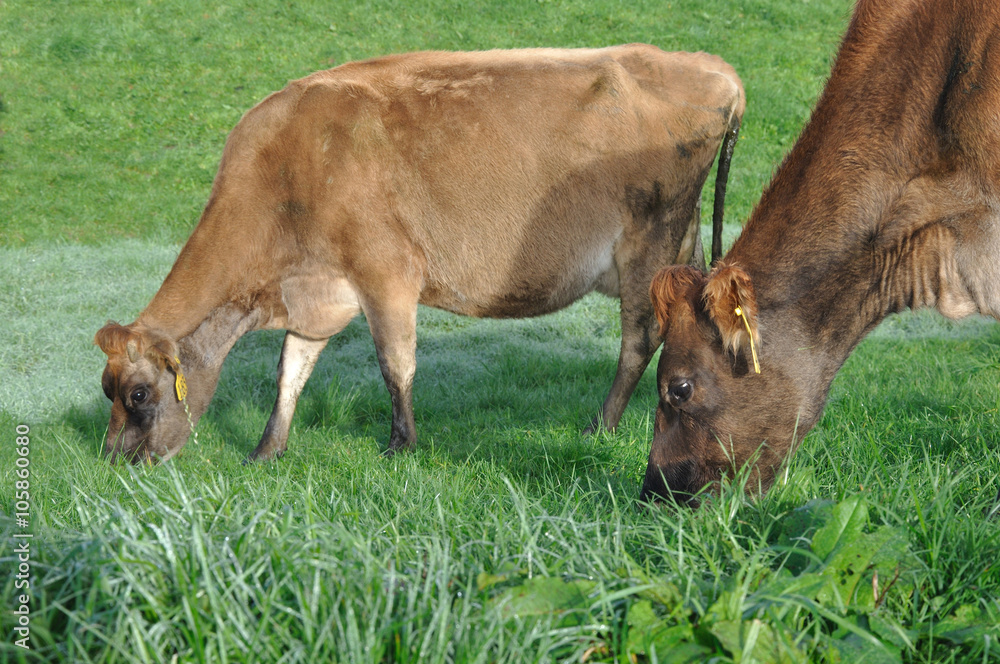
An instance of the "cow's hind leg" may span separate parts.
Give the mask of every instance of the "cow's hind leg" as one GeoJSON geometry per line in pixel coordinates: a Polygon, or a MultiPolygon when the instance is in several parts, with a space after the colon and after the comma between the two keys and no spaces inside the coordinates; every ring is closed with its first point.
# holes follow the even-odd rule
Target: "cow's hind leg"
{"type": "Polygon", "coordinates": [[[279,458],[285,451],[290,427],[298,399],[328,339],[310,339],[288,331],[285,338],[278,368],[278,392],[275,405],[258,446],[250,455],[248,460],[279,458]]]}
{"type": "Polygon", "coordinates": [[[609,392],[603,404],[601,412],[586,429],[586,433],[592,433],[602,426],[610,432],[616,427],[633,392],[661,341],[657,333],[657,324],[650,305],[634,301],[623,292],[621,312],[622,320],[622,336],[621,347],[616,374],[609,392]]]}
{"type": "Polygon", "coordinates": [[[390,437],[386,455],[391,457],[396,451],[413,449],[416,441],[416,430],[412,399],[412,389],[416,366],[416,322],[418,293],[402,285],[395,289],[386,289],[393,294],[389,297],[362,299],[362,307],[368,322],[374,341],[381,371],[391,398],[392,410],[392,420],[390,437]]]}
{"type": "Polygon", "coordinates": [[[700,202],[696,201],[682,226],[668,217],[654,225],[669,228],[685,228],[684,235],[673,243],[661,237],[645,237],[638,235],[632,244],[622,244],[616,257],[621,277],[620,293],[622,337],[620,354],[615,378],[600,413],[586,429],[585,433],[592,433],[602,426],[610,432],[616,427],[642,375],[660,344],[659,326],[652,309],[649,293],[649,285],[656,270],[670,263],[688,263],[703,270],[705,266],[700,236],[700,202]],[[650,249],[657,246],[679,246],[677,254],[667,257],[650,249]]]}

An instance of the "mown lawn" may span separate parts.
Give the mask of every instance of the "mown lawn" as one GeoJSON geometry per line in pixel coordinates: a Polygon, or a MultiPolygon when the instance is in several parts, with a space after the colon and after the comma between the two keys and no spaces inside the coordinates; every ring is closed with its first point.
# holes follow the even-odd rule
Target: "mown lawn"
{"type": "Polygon", "coordinates": [[[560,314],[524,321],[482,321],[421,309],[415,402],[420,442],[415,454],[382,459],[391,412],[364,320],[357,320],[331,342],[304,393],[284,460],[243,467],[271,410],[280,333],[254,333],[236,345],[197,437],[173,462],[153,468],[110,467],[99,455],[108,407],[99,385],[104,356],[90,342],[106,319],[130,322],[152,297],[204,205],[226,134],[245,110],[288,80],[352,59],[408,50],[602,45],[631,41],[719,53],[740,71],[750,100],[730,179],[727,236],[730,242],[804,122],[827,73],[850,7],[845,0],[722,0],[620,3],[565,0],[291,3],[237,2],[215,6],[181,0],[37,3],[0,3],[0,335],[6,342],[0,351],[0,557],[11,572],[0,580],[0,661],[57,662],[800,662],[1000,662],[1000,519],[990,512],[999,487],[1000,327],[979,318],[953,324],[928,311],[890,318],[860,346],[835,381],[826,413],[769,495],[748,501],[736,481],[700,509],[643,509],[636,501],[651,434],[656,387],[648,371],[615,434],[581,436],[614,375],[619,333],[616,301],[593,295],[560,314]],[[30,575],[19,588],[15,510],[17,425],[30,430],[30,575]],[[19,596],[29,594],[31,651],[15,646],[19,596]]]}

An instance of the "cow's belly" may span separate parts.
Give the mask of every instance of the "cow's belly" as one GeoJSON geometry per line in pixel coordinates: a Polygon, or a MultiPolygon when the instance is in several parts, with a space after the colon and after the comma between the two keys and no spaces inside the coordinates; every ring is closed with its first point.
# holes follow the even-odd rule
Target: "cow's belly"
{"type": "Polygon", "coordinates": [[[518,318],[542,315],[562,309],[595,290],[614,297],[619,295],[619,277],[614,258],[613,241],[601,245],[585,247],[574,247],[575,251],[557,253],[541,250],[522,256],[494,256],[487,269],[471,260],[466,266],[456,266],[448,273],[431,273],[420,300],[423,304],[455,313],[475,317],[518,318]]]}

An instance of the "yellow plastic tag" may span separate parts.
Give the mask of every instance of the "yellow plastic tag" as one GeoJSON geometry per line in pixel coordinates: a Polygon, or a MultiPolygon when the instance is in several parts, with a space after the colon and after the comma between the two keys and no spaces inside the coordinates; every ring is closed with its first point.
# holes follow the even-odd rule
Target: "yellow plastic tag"
{"type": "Polygon", "coordinates": [[[748,321],[745,315],[744,315],[741,307],[737,306],[734,313],[739,317],[742,317],[749,336],[755,372],[760,375],[760,367],[758,359],[754,337],[748,321]]]}
{"type": "Polygon", "coordinates": [[[187,395],[187,386],[185,378],[179,367],[179,359],[175,357],[178,367],[176,373],[175,386],[175,390],[178,400],[179,401],[183,402],[187,395]]]}

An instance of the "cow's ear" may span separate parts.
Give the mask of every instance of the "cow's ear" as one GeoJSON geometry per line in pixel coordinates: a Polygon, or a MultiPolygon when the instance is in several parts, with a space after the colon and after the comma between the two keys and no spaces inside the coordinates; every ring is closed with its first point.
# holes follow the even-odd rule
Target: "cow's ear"
{"type": "Polygon", "coordinates": [[[702,272],[690,266],[671,266],[660,270],[654,277],[650,286],[650,295],[654,312],[660,326],[659,333],[661,337],[665,336],[670,316],[676,314],[676,305],[688,298],[693,291],[700,287],[705,278],[702,272]]]}
{"type": "Polygon", "coordinates": [[[134,361],[140,351],[139,346],[142,340],[140,336],[133,331],[130,326],[126,326],[110,321],[95,334],[94,341],[109,358],[113,356],[127,354],[134,361]]]}
{"type": "Polygon", "coordinates": [[[751,278],[743,269],[737,266],[720,263],[709,275],[704,291],[704,299],[706,310],[720,331],[724,347],[735,352],[746,351],[755,353],[754,345],[760,343],[757,318],[758,308],[751,278]]]}
{"type": "Polygon", "coordinates": [[[176,373],[180,373],[180,367],[178,357],[178,352],[176,343],[168,338],[164,337],[159,339],[149,347],[145,355],[160,368],[169,367],[176,373]]]}

